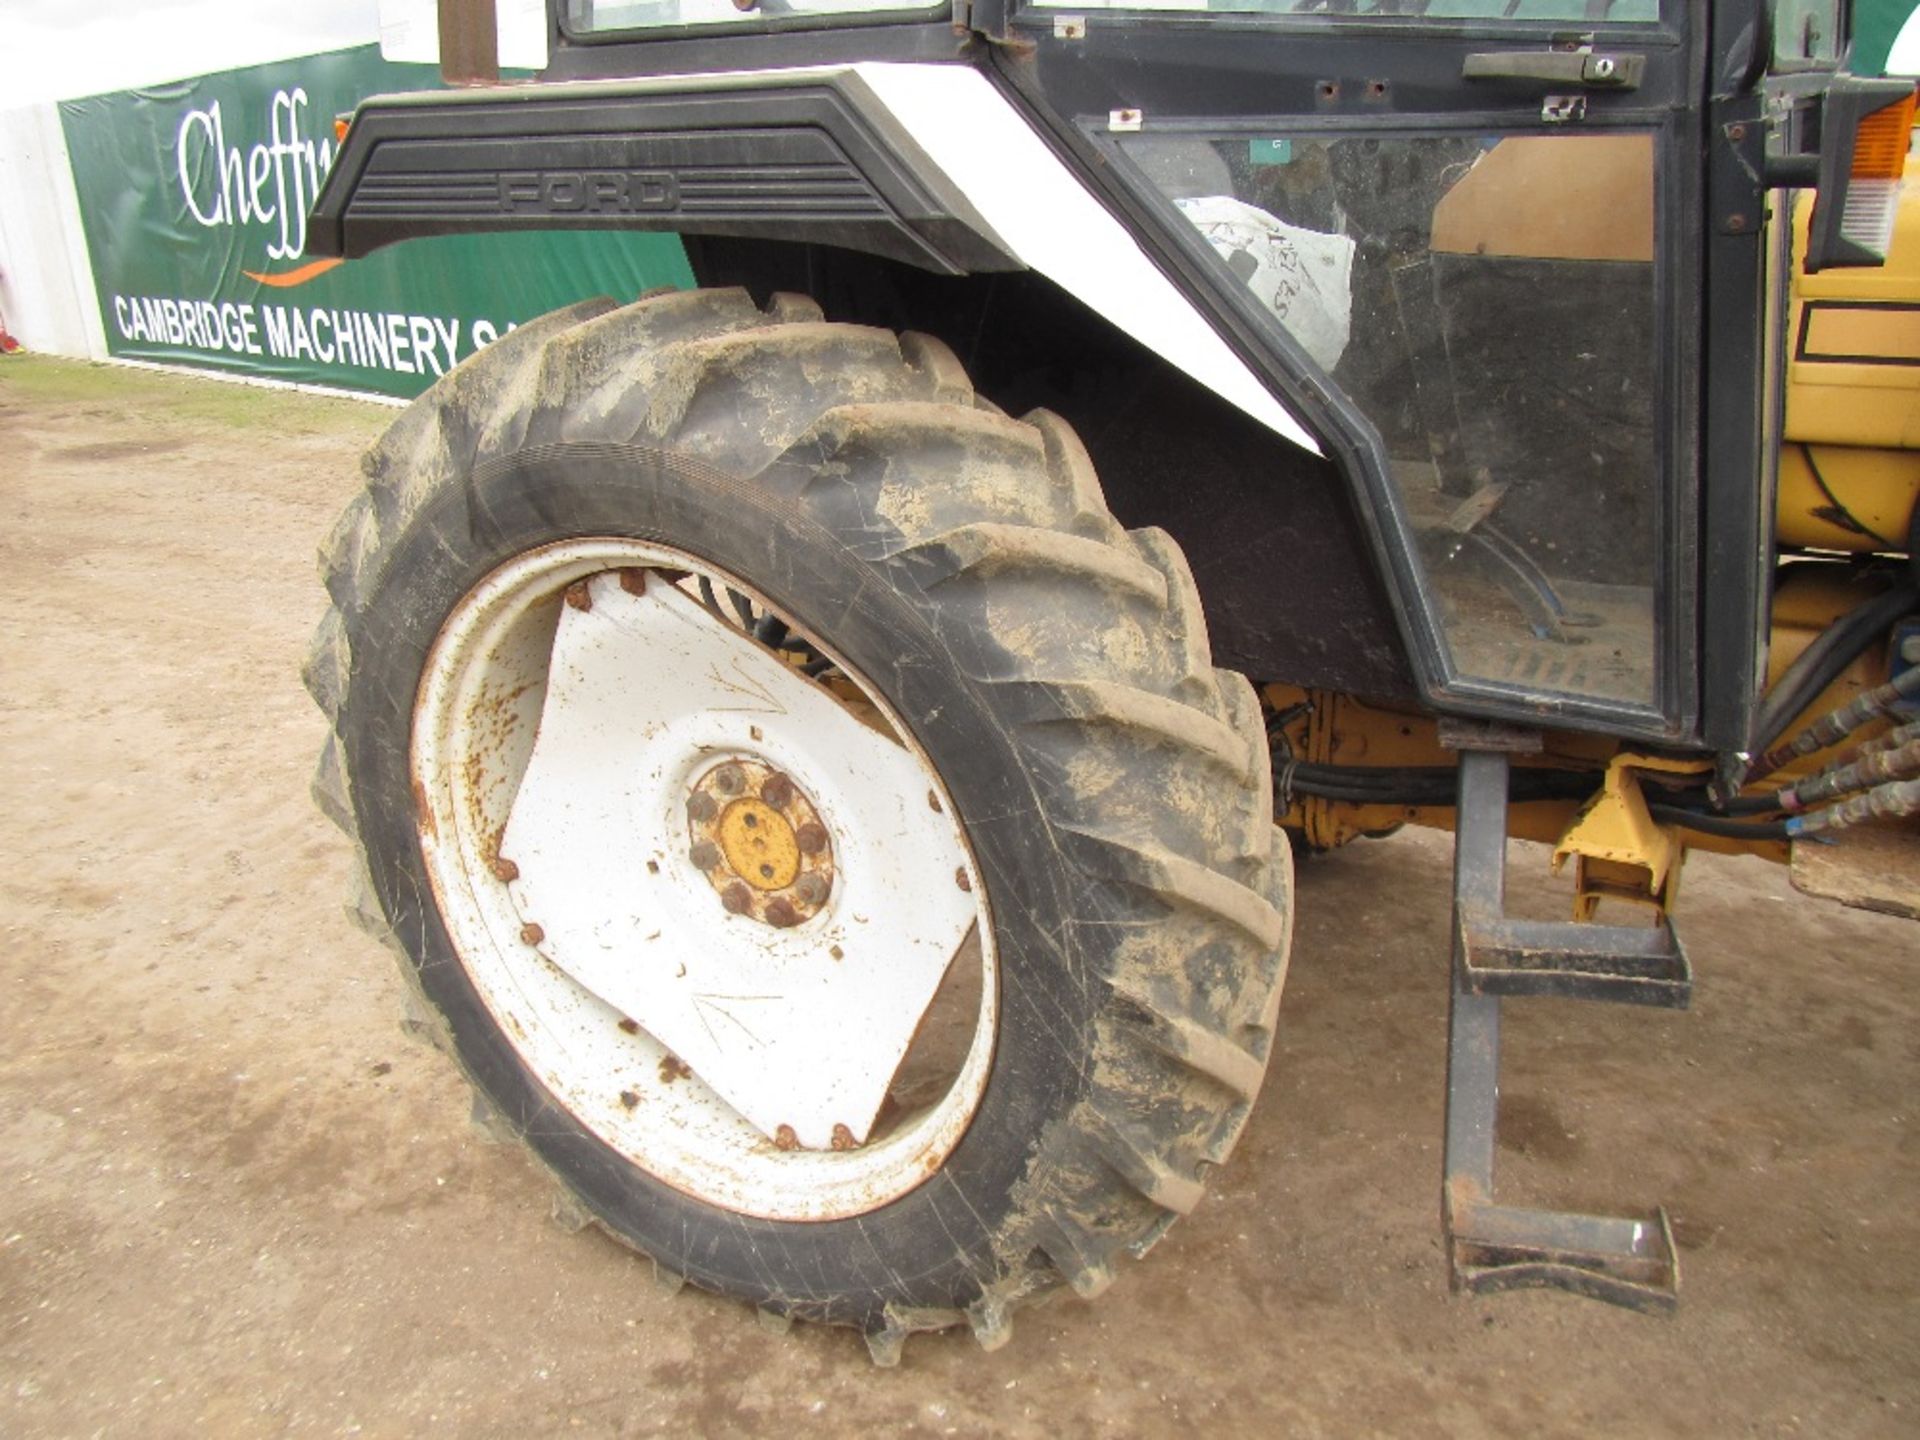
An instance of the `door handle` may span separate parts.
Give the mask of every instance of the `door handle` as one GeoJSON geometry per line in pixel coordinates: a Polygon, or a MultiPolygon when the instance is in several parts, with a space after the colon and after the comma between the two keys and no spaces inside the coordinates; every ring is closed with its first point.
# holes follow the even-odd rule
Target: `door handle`
{"type": "Polygon", "coordinates": [[[1563,86],[1605,90],[1631,90],[1639,87],[1645,66],[1645,55],[1637,53],[1599,53],[1585,50],[1507,51],[1468,54],[1463,63],[1462,78],[1468,80],[1563,86]]]}

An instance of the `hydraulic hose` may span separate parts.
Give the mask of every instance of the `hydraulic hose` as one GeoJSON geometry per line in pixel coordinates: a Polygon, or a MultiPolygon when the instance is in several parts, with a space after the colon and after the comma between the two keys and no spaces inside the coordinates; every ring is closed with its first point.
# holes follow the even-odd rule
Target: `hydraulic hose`
{"type": "Polygon", "coordinates": [[[1894,706],[1920,693],[1920,665],[1902,672],[1886,683],[1860,695],[1847,704],[1831,711],[1785,744],[1774,747],[1753,764],[1748,774],[1757,777],[1768,776],[1792,760],[1834,745],[1871,720],[1891,714],[1894,706]]]}
{"type": "MultiPolygon", "coordinates": [[[[1765,749],[1775,744],[1796,716],[1806,709],[1862,652],[1896,622],[1920,606],[1920,572],[1910,576],[1903,575],[1892,588],[1864,602],[1833,623],[1796,657],[1765,696],[1756,725],[1756,748],[1765,749]]],[[[1920,522],[1920,507],[1916,507],[1916,519],[1920,522]]],[[[1755,767],[1750,773],[1768,773],[1755,767]]]]}

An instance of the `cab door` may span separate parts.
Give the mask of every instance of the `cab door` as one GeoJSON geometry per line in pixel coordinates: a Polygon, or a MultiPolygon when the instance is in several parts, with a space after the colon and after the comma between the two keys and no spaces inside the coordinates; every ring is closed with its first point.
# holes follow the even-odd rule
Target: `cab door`
{"type": "Polygon", "coordinates": [[[1123,6],[1053,0],[1017,5],[1004,16],[1001,76],[1278,393],[1309,415],[1352,483],[1428,696],[1437,708],[1692,743],[1728,743],[1738,718],[1703,726],[1703,688],[1751,693],[1764,547],[1759,476],[1762,146],[1754,11],[1659,0],[1135,0],[1123,6]],[[1724,543],[1716,613],[1701,609],[1702,543],[1709,529],[1724,543]],[[1715,425],[1727,496],[1710,495],[1701,439],[1715,425]]]}

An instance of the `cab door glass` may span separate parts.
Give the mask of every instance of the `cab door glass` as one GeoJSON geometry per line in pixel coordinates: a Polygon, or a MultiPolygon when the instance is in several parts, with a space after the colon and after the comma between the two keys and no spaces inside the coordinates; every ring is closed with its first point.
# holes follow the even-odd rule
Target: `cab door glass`
{"type": "Polygon", "coordinates": [[[1655,138],[1652,133],[1335,135],[1324,132],[1202,139],[1141,133],[1121,141],[1130,157],[1379,433],[1391,486],[1414,534],[1456,678],[1649,706],[1658,703],[1657,595],[1666,543],[1655,265],[1655,138]]]}

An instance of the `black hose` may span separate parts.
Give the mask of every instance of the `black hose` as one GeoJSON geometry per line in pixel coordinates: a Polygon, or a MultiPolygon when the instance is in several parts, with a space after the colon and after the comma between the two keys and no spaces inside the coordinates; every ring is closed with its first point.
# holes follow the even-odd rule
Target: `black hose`
{"type": "Polygon", "coordinates": [[[1673,806],[1655,803],[1648,806],[1649,812],[1654,819],[1703,833],[1732,839],[1757,841],[1790,839],[1791,834],[1785,821],[1746,821],[1705,814],[1673,806]]]}
{"type": "Polygon", "coordinates": [[[1786,808],[1778,791],[1748,796],[1735,796],[1719,808],[1719,812],[1731,817],[1784,814],[1786,808]]]}
{"type": "Polygon", "coordinates": [[[1795,719],[1878,637],[1920,603],[1920,592],[1914,583],[1907,583],[1903,582],[1860,604],[1827,627],[1786,669],[1764,698],[1756,728],[1754,750],[1764,752],[1772,747],[1795,719]]]}
{"type": "MultiPolygon", "coordinates": [[[[1394,806],[1452,806],[1458,799],[1458,771],[1452,766],[1402,767],[1368,767],[1325,765],[1297,762],[1285,768],[1289,784],[1298,793],[1349,803],[1394,806]]],[[[1513,803],[1581,799],[1590,794],[1600,781],[1599,773],[1520,768],[1510,774],[1508,799],[1513,803]]]]}
{"type": "MultiPolygon", "coordinates": [[[[1322,765],[1300,762],[1286,767],[1286,778],[1293,792],[1331,801],[1364,805],[1415,807],[1446,807],[1457,803],[1457,770],[1443,766],[1385,767],[1322,765]]],[[[1735,816],[1777,814],[1783,809],[1776,794],[1735,798],[1722,813],[1710,813],[1682,803],[1649,802],[1649,813],[1668,823],[1729,838],[1759,840],[1789,838],[1783,822],[1743,820],[1735,816]]],[[[1510,804],[1586,799],[1602,781],[1599,773],[1519,767],[1509,773],[1510,804]]],[[[1677,799],[1685,792],[1664,784],[1658,788],[1677,799]]]]}
{"type": "Polygon", "coordinates": [[[1678,777],[1658,779],[1642,773],[1641,780],[1648,790],[1649,806],[1660,805],[1690,814],[1708,814],[1720,816],[1748,816],[1781,814],[1786,810],[1777,792],[1769,792],[1748,796],[1734,796],[1723,803],[1715,802],[1708,791],[1684,789],[1673,783],[1678,777]]]}

